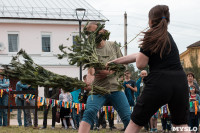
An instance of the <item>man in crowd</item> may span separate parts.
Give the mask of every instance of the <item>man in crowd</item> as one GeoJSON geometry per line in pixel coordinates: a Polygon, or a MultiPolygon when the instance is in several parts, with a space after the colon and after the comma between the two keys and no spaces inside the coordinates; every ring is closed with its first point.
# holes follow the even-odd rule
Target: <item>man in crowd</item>
{"type": "MultiPolygon", "coordinates": [[[[38,123],[38,117],[37,115],[35,119],[35,109],[25,109],[25,113],[26,115],[27,121],[29,124],[29,126],[33,126],[32,125],[31,112],[34,116],[34,120],[36,119],[36,121],[34,121],[34,124],[34,125],[39,126],[35,124],[38,123]]],[[[25,106],[35,106],[35,99],[31,93],[30,95],[28,95],[25,99],[24,107],[25,106]]],[[[27,89],[25,90],[30,90],[35,91],[36,89],[31,87],[31,86],[27,89]]]]}
{"type": "MultiPolygon", "coordinates": [[[[8,90],[10,83],[9,79],[6,79],[4,76],[0,75],[0,106],[8,106],[8,94],[3,90],[8,90]]],[[[0,109],[0,126],[7,126],[7,109],[0,109]],[[3,118],[3,125],[2,122],[2,116],[3,118]]],[[[3,71],[1,70],[0,70],[1,73],[3,71]]]]}
{"type": "MultiPolygon", "coordinates": [[[[44,94],[45,98],[53,99],[58,100],[59,96],[59,89],[57,88],[49,88],[45,87],[44,90],[44,94]]],[[[48,112],[50,108],[50,103],[47,107],[45,104],[44,108],[44,112],[43,123],[43,127],[39,128],[42,129],[46,129],[47,127],[47,118],[48,112]]],[[[57,108],[56,104],[53,108],[52,106],[52,129],[55,129],[55,125],[56,115],[57,108]]]]}
{"type": "Polygon", "coordinates": [[[137,92],[137,89],[135,81],[130,79],[131,75],[131,72],[128,70],[126,70],[125,73],[125,79],[123,85],[125,88],[125,94],[128,100],[130,106],[134,106],[134,92],[137,92]]]}
{"type": "Polygon", "coordinates": [[[140,78],[136,81],[137,90],[139,90],[133,95],[135,95],[135,99],[137,102],[137,99],[141,94],[143,90],[144,86],[144,84],[143,80],[147,75],[147,71],[146,70],[142,70],[140,74],[140,78]]]}
{"type": "MultiPolygon", "coordinates": [[[[15,96],[15,101],[17,106],[24,106],[25,102],[26,102],[23,94],[17,94],[16,98],[15,96]]],[[[16,91],[21,91],[25,89],[28,89],[30,86],[31,85],[23,84],[20,82],[22,81],[18,81],[16,85],[16,91]]],[[[22,125],[21,115],[22,111],[21,112],[22,109],[18,109],[17,116],[17,118],[19,126],[23,126],[22,125]]],[[[24,127],[28,127],[29,125],[28,121],[27,120],[27,116],[25,112],[25,109],[23,109],[24,114],[24,127]]]]}

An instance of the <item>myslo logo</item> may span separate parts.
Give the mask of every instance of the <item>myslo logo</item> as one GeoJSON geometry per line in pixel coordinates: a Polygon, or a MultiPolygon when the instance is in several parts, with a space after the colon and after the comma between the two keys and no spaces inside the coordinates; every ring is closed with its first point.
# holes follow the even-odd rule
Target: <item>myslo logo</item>
{"type": "Polygon", "coordinates": [[[195,131],[196,132],[197,131],[197,127],[189,128],[191,127],[172,127],[172,131],[195,131]]]}

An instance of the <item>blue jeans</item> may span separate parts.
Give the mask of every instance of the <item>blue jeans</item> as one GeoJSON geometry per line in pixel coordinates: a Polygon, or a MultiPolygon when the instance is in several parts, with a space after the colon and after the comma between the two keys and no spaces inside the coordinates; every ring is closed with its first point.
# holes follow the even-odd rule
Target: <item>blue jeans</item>
{"type": "Polygon", "coordinates": [[[117,92],[113,92],[110,94],[102,96],[100,95],[90,95],[87,100],[86,109],[83,116],[83,120],[81,121],[84,121],[90,124],[91,125],[93,124],[96,117],[97,113],[106,102],[107,101],[109,101],[115,109],[119,114],[121,119],[124,124],[125,129],[129,123],[131,114],[130,109],[130,108],[129,104],[125,95],[122,91],[115,91],[117,92]]]}
{"type": "MultiPolygon", "coordinates": [[[[17,116],[17,118],[19,126],[22,126],[21,113],[22,115],[22,109],[18,109],[17,116]]],[[[19,106],[24,106],[24,100],[21,99],[17,97],[16,96],[15,101],[16,105],[19,106]]],[[[26,119],[25,110],[26,109],[23,109],[24,115],[24,126],[27,127],[26,119]]]]}
{"type": "MultiPolygon", "coordinates": [[[[2,116],[3,118],[3,126],[7,126],[7,109],[0,109],[0,126],[2,126],[2,116]]],[[[0,96],[0,106],[8,106],[8,94],[4,94],[1,98],[0,96]]]]}
{"type": "Polygon", "coordinates": [[[80,117],[80,113],[78,114],[77,115],[77,110],[78,109],[74,108],[72,110],[72,116],[73,120],[75,123],[77,128],[79,128],[80,117]]]}

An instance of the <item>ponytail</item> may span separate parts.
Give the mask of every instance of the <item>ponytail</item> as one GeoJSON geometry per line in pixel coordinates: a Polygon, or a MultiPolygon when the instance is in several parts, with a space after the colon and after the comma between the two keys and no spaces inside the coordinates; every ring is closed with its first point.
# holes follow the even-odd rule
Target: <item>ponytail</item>
{"type": "Polygon", "coordinates": [[[147,32],[143,32],[144,34],[144,38],[140,41],[142,41],[141,45],[144,51],[150,51],[151,54],[155,53],[159,53],[161,58],[165,52],[167,45],[170,45],[168,50],[167,48],[167,50],[168,54],[171,50],[171,45],[170,40],[169,38],[167,28],[168,30],[169,16],[169,10],[167,6],[163,5],[158,5],[150,10],[149,15],[149,20],[151,21],[151,25],[149,30],[147,32]]]}

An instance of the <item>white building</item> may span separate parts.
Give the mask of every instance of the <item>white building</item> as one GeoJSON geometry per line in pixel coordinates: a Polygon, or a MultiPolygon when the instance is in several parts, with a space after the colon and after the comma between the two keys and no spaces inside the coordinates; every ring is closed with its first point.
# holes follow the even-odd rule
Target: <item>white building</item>
{"type": "MultiPolygon", "coordinates": [[[[66,46],[69,46],[73,44],[73,37],[79,34],[79,25],[76,13],[76,8],[82,8],[86,9],[84,18],[82,23],[84,24],[88,21],[95,21],[104,22],[108,19],[102,15],[99,11],[95,9],[88,3],[84,0],[1,0],[0,3],[0,65],[9,64],[13,55],[14,55],[21,49],[23,49],[33,58],[34,62],[42,66],[51,71],[59,74],[66,75],[72,77],[79,77],[79,67],[69,65],[67,59],[58,60],[56,56],[60,52],[58,47],[62,44],[66,46]]],[[[40,91],[40,96],[43,96],[43,91],[40,91]]],[[[84,14],[79,14],[79,18],[84,14]]],[[[13,86],[15,89],[15,82],[13,86]]]]}

